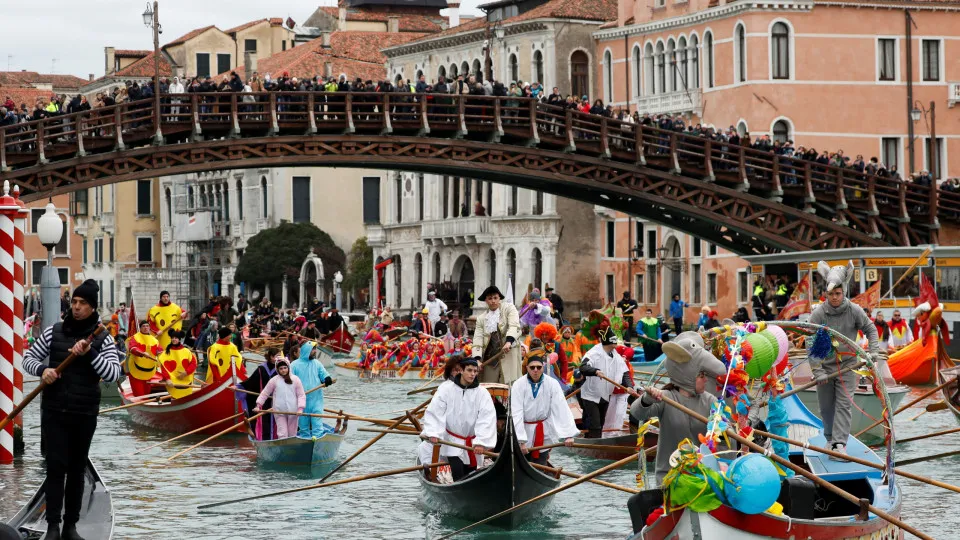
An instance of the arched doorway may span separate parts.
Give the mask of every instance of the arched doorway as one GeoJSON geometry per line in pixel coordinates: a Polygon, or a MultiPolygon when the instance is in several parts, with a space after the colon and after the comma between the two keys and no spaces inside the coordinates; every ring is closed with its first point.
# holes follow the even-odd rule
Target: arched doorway
{"type": "Polygon", "coordinates": [[[572,53],[570,58],[571,68],[571,74],[570,89],[574,95],[592,95],[589,91],[589,58],[585,52],[579,50],[572,53]]]}
{"type": "Polygon", "coordinates": [[[663,245],[667,249],[662,259],[663,271],[663,286],[664,298],[663,305],[668,306],[674,295],[679,294],[683,299],[682,282],[682,251],[680,243],[675,236],[669,236],[663,245]]]}
{"type": "Polygon", "coordinates": [[[472,306],[473,298],[475,287],[475,275],[473,263],[467,255],[461,255],[455,262],[453,267],[452,278],[456,286],[457,294],[457,300],[463,313],[468,313],[472,306]]]}
{"type": "Polygon", "coordinates": [[[301,309],[309,304],[315,298],[322,300],[325,298],[325,292],[323,287],[324,277],[324,272],[322,260],[311,250],[309,254],[302,264],[299,281],[300,286],[299,299],[299,305],[301,309]]]}

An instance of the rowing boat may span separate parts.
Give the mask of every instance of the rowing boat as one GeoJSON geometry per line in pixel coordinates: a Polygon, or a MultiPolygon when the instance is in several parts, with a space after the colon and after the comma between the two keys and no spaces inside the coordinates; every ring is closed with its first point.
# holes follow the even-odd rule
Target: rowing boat
{"type": "Polygon", "coordinates": [[[375,372],[371,369],[364,369],[360,367],[358,363],[354,361],[348,362],[335,362],[335,368],[340,375],[347,376],[354,376],[360,379],[381,380],[391,380],[414,381],[428,380],[442,372],[442,366],[435,370],[433,369],[428,370],[425,377],[420,376],[420,367],[410,367],[406,372],[401,375],[399,367],[394,367],[382,368],[375,372]]]}
{"type": "MultiPolygon", "coordinates": [[[[153,402],[126,409],[131,420],[136,424],[168,432],[183,433],[197,429],[234,415],[240,410],[233,390],[228,388],[234,384],[232,380],[228,378],[219,383],[206,386],[185,397],[163,402],[153,402]]],[[[125,382],[121,387],[121,398],[124,404],[130,404],[139,401],[132,393],[129,382],[125,382]]],[[[199,433],[214,434],[225,429],[226,424],[216,424],[199,433]]],[[[239,432],[245,431],[243,418],[238,418],[234,421],[239,432]]]]}
{"type": "MultiPolygon", "coordinates": [[[[590,438],[575,438],[574,443],[580,445],[600,446],[609,447],[604,449],[579,447],[559,447],[565,451],[582,457],[610,461],[618,461],[635,453],[638,435],[627,430],[622,430],[609,433],[604,433],[604,437],[598,439],[590,438]]],[[[658,433],[655,428],[644,433],[644,447],[649,450],[657,445],[658,433]]],[[[652,462],[656,460],[656,452],[647,453],[647,461],[652,462]]]]}
{"type": "MultiPolygon", "coordinates": [[[[492,465],[481,469],[456,482],[445,484],[432,482],[423,474],[419,475],[425,506],[451,516],[470,521],[478,521],[545,493],[557,487],[560,482],[559,478],[539,471],[531,465],[523,455],[513,430],[512,422],[508,421],[505,428],[506,442],[492,465]]],[[[547,497],[489,523],[495,526],[511,529],[541,514],[552,497],[547,497]]],[[[491,388],[505,394],[509,388],[505,385],[484,385],[490,392],[491,388]]]]}
{"type": "Polygon", "coordinates": [[[938,358],[939,369],[938,370],[938,384],[941,385],[952,379],[953,383],[944,387],[941,391],[948,408],[953,414],[959,423],[960,421],[960,366],[955,365],[946,352],[942,339],[940,339],[938,358]]]}
{"type": "MultiPolygon", "coordinates": [[[[111,494],[93,464],[88,459],[84,476],[84,494],[77,528],[80,535],[88,539],[108,540],[112,537],[114,526],[114,513],[111,494]]],[[[29,540],[39,539],[45,534],[47,529],[46,510],[45,485],[42,483],[29,502],[6,524],[20,535],[14,537],[29,540]]],[[[7,538],[1,534],[5,532],[0,526],[0,537],[7,538]]]]}
{"type": "Polygon", "coordinates": [[[250,440],[257,452],[257,458],[261,463],[273,466],[298,467],[328,465],[336,462],[339,454],[339,449],[347,431],[347,421],[338,424],[335,430],[319,438],[288,437],[283,439],[267,440],[257,440],[251,437],[250,440]]]}
{"type": "Polygon", "coordinates": [[[319,355],[319,359],[326,369],[334,369],[337,363],[347,363],[352,361],[351,359],[356,357],[356,354],[352,354],[349,352],[338,352],[319,343],[315,348],[319,355]]]}

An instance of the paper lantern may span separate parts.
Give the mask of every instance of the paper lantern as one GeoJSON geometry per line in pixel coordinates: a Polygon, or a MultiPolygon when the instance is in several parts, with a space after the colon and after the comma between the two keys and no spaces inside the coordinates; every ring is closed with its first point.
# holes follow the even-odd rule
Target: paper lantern
{"type": "Polygon", "coordinates": [[[780,345],[776,337],[777,336],[767,329],[759,332],[757,334],[765,339],[770,342],[773,348],[774,352],[774,364],[781,358],[780,351],[780,345]]]}
{"type": "Polygon", "coordinates": [[[760,378],[769,371],[776,359],[776,352],[772,343],[765,338],[757,334],[748,334],[744,340],[752,347],[752,354],[746,364],[744,369],[751,378],[760,378]]]}
{"type": "Polygon", "coordinates": [[[729,482],[724,484],[724,493],[729,504],[735,509],[745,514],[759,514],[767,510],[776,502],[780,492],[781,479],[776,467],[770,460],[759,454],[749,454],[736,459],[728,470],[727,475],[729,482]]]}
{"type": "Polygon", "coordinates": [[[775,325],[768,325],[767,330],[776,337],[779,347],[778,349],[779,355],[776,361],[778,371],[782,369],[781,364],[786,361],[789,355],[789,351],[791,344],[785,330],[779,326],[775,325]]]}

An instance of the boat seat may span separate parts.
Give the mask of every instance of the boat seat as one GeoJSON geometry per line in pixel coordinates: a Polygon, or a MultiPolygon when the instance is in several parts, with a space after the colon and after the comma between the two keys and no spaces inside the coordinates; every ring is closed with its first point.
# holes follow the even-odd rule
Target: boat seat
{"type": "MultiPolygon", "coordinates": [[[[812,472],[831,482],[864,478],[881,478],[884,471],[847,461],[835,461],[825,454],[807,447],[804,451],[804,459],[812,472]]],[[[862,459],[882,464],[877,456],[859,440],[851,436],[847,443],[847,454],[862,459]]],[[[808,440],[810,445],[824,448],[828,445],[822,433],[808,440]]]]}

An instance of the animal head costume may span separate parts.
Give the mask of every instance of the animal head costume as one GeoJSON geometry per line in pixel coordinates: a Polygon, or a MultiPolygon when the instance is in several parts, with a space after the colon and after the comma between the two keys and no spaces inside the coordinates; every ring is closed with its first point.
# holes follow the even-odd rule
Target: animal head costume
{"type": "Polygon", "coordinates": [[[708,377],[718,377],[726,373],[726,366],[705,348],[703,338],[696,332],[687,331],[682,333],[673,340],[663,345],[662,349],[666,357],[666,370],[672,384],[695,394],[697,376],[704,371],[708,377]]]}
{"type": "Polygon", "coordinates": [[[950,343],[948,327],[942,316],[943,311],[932,283],[921,272],[920,279],[920,295],[913,299],[915,307],[913,314],[917,337],[921,339],[924,346],[932,330],[939,330],[946,344],[950,343]]]}
{"type": "Polygon", "coordinates": [[[848,261],[847,266],[838,266],[830,267],[825,261],[820,261],[817,267],[817,271],[826,283],[825,292],[831,291],[837,287],[842,287],[845,295],[847,294],[849,282],[853,278],[854,272],[854,267],[852,261],[848,261]]]}

